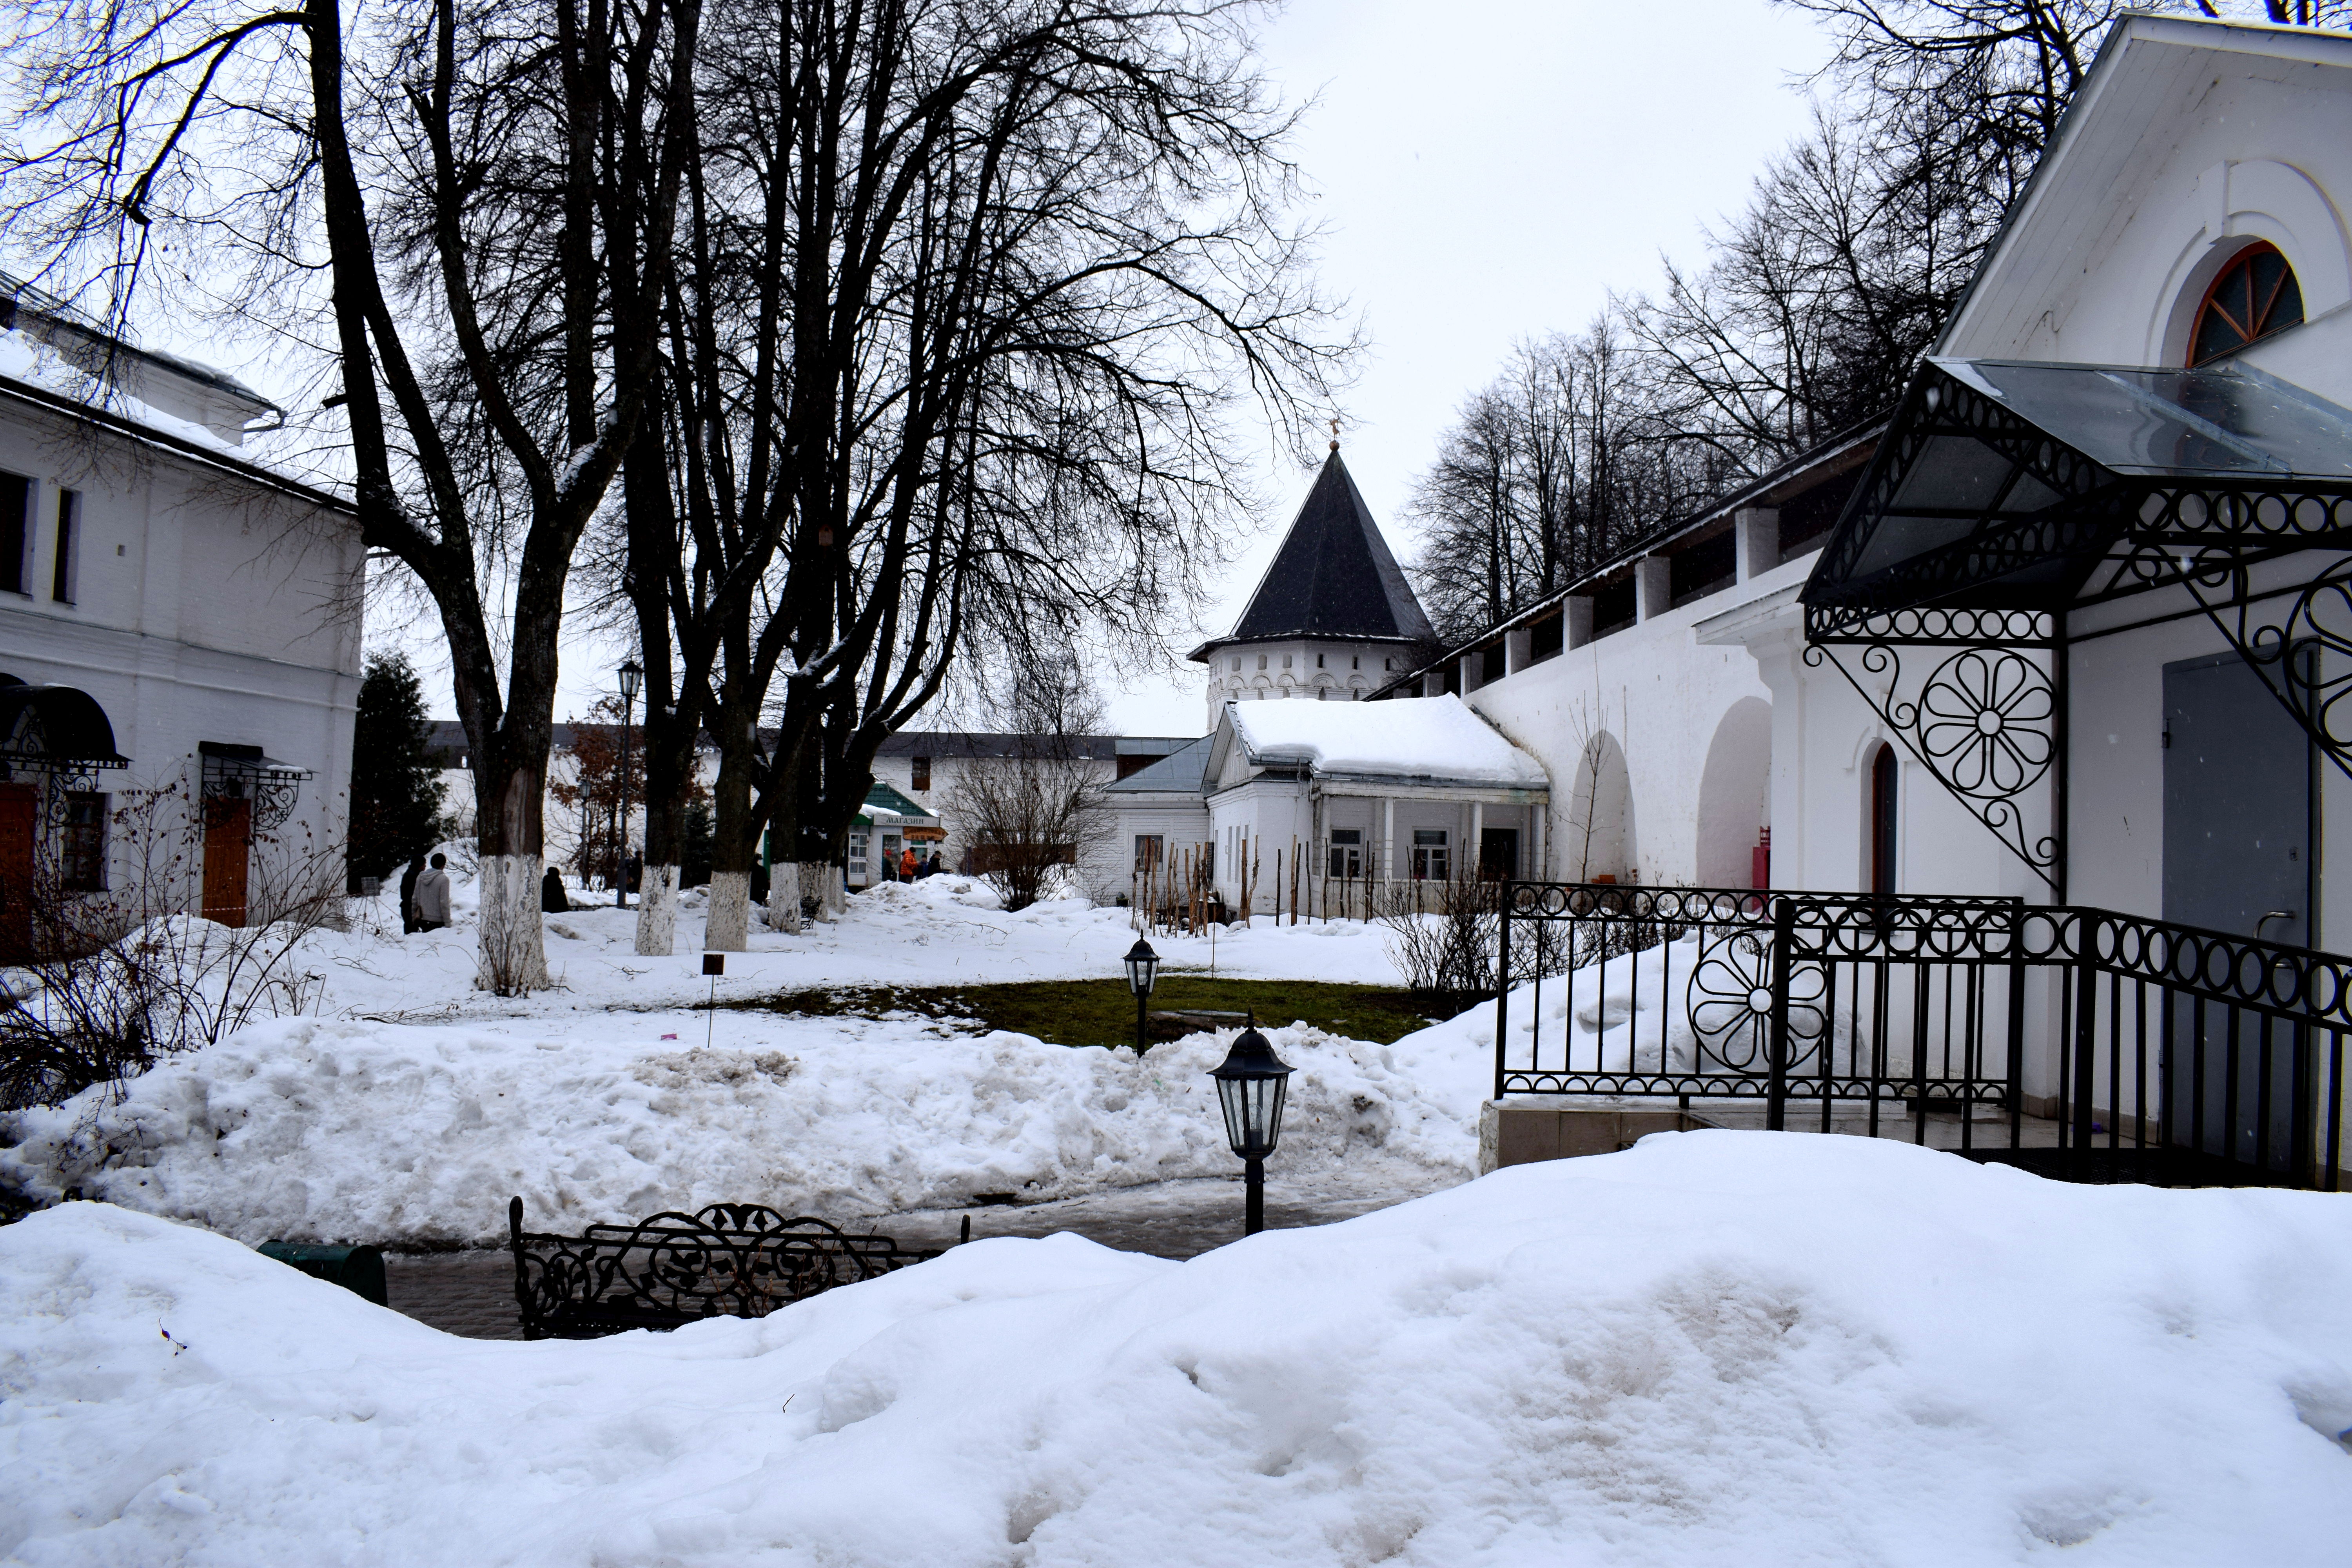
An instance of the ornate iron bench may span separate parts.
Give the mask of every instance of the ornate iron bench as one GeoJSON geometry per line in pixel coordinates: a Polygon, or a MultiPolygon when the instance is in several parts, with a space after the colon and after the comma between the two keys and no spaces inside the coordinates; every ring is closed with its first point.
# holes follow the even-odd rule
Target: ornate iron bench
{"type": "Polygon", "coordinates": [[[588,1339],[640,1329],[665,1330],[714,1316],[758,1317],[838,1285],[873,1279],[940,1254],[901,1249],[890,1237],[850,1235],[818,1218],[790,1217],[759,1205],[714,1204],[691,1215],[670,1211],[628,1225],[592,1225],[577,1237],[525,1232],[520,1196],[511,1199],[509,1213],[517,1294],[525,1339],[588,1339]]]}

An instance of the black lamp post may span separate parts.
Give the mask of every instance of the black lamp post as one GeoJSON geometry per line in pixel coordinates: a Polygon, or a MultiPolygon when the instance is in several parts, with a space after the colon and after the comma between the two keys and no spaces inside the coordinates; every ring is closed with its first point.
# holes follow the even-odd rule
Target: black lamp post
{"type": "Polygon", "coordinates": [[[620,791],[620,810],[616,834],[616,907],[627,908],[626,855],[630,725],[634,701],[641,689],[644,672],[640,665],[632,659],[625,662],[618,671],[619,689],[624,699],[624,723],[621,741],[620,791]]]}
{"type": "Polygon", "coordinates": [[[1224,1062],[1213,1070],[1232,1149],[1245,1163],[1245,1235],[1257,1234],[1263,1227],[1263,1161],[1277,1148],[1288,1075],[1294,1070],[1275,1056],[1266,1038],[1255,1028],[1254,1023],[1236,1038],[1224,1062]]]}
{"type": "Polygon", "coordinates": [[[1149,1048],[1146,1035],[1146,1004],[1154,985],[1160,958],[1145,940],[1139,939],[1123,959],[1131,990],[1137,999],[1138,1014],[1136,1048],[1139,1057],[1149,1048]]]}

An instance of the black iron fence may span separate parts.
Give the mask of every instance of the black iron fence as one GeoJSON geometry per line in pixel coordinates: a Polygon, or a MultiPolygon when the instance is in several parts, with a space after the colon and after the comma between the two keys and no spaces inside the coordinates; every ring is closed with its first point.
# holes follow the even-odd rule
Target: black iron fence
{"type": "Polygon", "coordinates": [[[1528,974],[1512,947],[1539,942],[1533,982],[1497,1000],[1495,1093],[1654,1098],[1760,1113],[1764,1126],[1899,1135],[2070,1177],[2173,1184],[2341,1186],[2346,1035],[2352,1032],[2352,959],[2093,909],[2035,907],[2016,899],[1920,898],[1513,882],[1503,890],[1497,972],[1528,974]]]}

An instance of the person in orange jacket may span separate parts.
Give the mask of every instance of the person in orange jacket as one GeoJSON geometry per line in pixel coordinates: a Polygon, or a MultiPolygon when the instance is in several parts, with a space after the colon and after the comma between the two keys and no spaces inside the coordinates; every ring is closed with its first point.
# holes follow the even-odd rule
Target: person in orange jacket
{"type": "Polygon", "coordinates": [[[903,850],[899,865],[899,875],[902,881],[910,882],[916,879],[919,862],[917,854],[909,843],[903,850]]]}

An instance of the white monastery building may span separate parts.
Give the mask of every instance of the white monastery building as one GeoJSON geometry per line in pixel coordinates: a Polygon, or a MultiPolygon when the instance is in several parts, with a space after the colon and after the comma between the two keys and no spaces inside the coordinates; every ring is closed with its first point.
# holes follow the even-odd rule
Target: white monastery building
{"type": "Polygon", "coordinates": [[[2053,1118],[2060,1153],[2212,1161],[2189,1178],[2337,1184],[2352,1162],[2352,857],[2326,851],[2352,829],[2352,37],[2321,31],[2126,15],[2114,26],[2036,173],[1898,405],[1373,694],[1408,705],[1454,692],[1542,764],[1554,782],[1542,876],[1587,886],[1514,906],[1571,921],[1638,908],[1670,942],[1642,960],[1691,990],[1672,1038],[1536,1044],[1496,1068],[1496,1093],[1731,1096],[1771,1094],[1817,1098],[1820,1127],[1885,1113],[1948,1142],[1992,1116],[2014,1152],[2031,1143],[2020,1117],[2053,1118]],[[1598,881],[1637,882],[1658,894],[1595,895],[1598,881]]]}
{"type": "Polygon", "coordinates": [[[23,942],[27,896],[38,882],[70,896],[124,890],[159,859],[115,820],[133,795],[163,790],[176,885],[149,891],[148,908],[192,907],[233,924],[284,882],[269,873],[331,858],[338,884],[361,656],[362,550],[355,516],[342,500],[258,464],[241,449],[247,427],[278,416],[268,401],[221,373],[112,342],[54,301],[0,278],[0,910],[12,922],[0,942],[23,942]]]}

